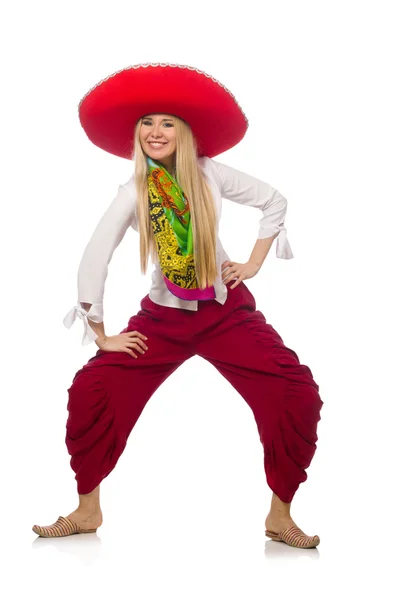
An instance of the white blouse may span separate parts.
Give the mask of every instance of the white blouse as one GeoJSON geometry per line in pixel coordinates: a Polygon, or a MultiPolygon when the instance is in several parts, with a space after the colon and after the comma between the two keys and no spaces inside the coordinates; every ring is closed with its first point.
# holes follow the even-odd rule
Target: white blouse
{"type": "MultiPolygon", "coordinates": [[[[78,271],[78,303],[68,312],[63,321],[65,327],[70,328],[78,316],[84,324],[83,345],[89,344],[98,337],[89,325],[88,318],[95,322],[104,321],[103,308],[104,287],[108,272],[108,267],[114,251],[120,244],[129,226],[138,232],[138,222],[136,208],[136,192],[133,175],[125,184],[119,185],[118,193],[98,223],[84,251],[78,271]],[[82,303],[92,304],[88,312],[82,307],[82,303]]],[[[294,258],[287,236],[287,231],[284,225],[287,208],[287,200],[275,189],[268,184],[252,176],[207,157],[199,157],[198,162],[210,186],[216,206],[217,219],[216,256],[218,274],[214,283],[216,301],[224,305],[227,297],[227,286],[222,282],[221,267],[224,261],[230,260],[221,243],[218,232],[223,198],[242,204],[258,208],[262,213],[259,223],[258,239],[270,237],[279,232],[276,241],[276,257],[284,259],[294,258]]],[[[149,295],[152,301],[160,305],[192,310],[198,310],[198,300],[190,301],[179,299],[169,291],[164,281],[159,263],[156,258],[149,295]]]]}

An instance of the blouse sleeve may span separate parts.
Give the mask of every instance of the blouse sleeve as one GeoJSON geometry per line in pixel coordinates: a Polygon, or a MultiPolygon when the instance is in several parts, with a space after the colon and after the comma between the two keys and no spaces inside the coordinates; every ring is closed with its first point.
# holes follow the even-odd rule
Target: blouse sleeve
{"type": "Polygon", "coordinates": [[[66,328],[70,328],[78,316],[84,322],[84,333],[81,345],[89,344],[98,337],[88,323],[88,318],[98,323],[103,321],[103,300],[105,284],[108,272],[108,266],[115,250],[120,243],[130,225],[136,228],[134,207],[135,208],[134,198],[124,185],[120,185],[117,194],[98,223],[85,249],[79,266],[77,278],[78,296],[77,304],[65,315],[63,322],[66,328]],[[88,303],[92,304],[88,312],[83,308],[82,303],[88,303]]]}
{"type": "Polygon", "coordinates": [[[287,236],[287,230],[284,225],[287,209],[287,199],[277,190],[267,183],[248,174],[214,160],[210,159],[212,164],[215,168],[221,190],[222,197],[235,202],[260,209],[262,213],[259,223],[258,239],[270,237],[279,231],[276,244],[276,257],[284,259],[289,259],[294,258],[287,236]]]}

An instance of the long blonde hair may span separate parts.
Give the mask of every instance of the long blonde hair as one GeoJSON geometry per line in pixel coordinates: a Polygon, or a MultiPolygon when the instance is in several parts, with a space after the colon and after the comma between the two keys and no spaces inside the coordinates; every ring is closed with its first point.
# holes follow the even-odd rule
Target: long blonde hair
{"type": "MultiPolygon", "coordinates": [[[[189,201],[193,235],[193,246],[197,283],[200,289],[213,285],[217,274],[216,261],[216,212],[212,193],[197,162],[197,143],[189,124],[173,115],[176,137],[176,163],[177,181],[189,201]]],[[[137,194],[137,213],[140,238],[140,264],[142,273],[146,274],[149,256],[153,259],[158,255],[149,212],[147,179],[148,171],[146,156],[140,143],[139,134],[143,118],[136,123],[134,134],[134,144],[133,157],[135,161],[135,182],[137,194]]]]}

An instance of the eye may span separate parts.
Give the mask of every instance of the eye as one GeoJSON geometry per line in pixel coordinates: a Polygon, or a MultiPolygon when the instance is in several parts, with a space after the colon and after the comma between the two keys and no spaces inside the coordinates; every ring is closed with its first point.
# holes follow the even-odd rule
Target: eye
{"type": "MultiPolygon", "coordinates": [[[[152,122],[149,120],[143,120],[142,123],[143,125],[150,126],[152,125],[152,122]]],[[[174,126],[173,123],[169,122],[165,122],[164,125],[167,127],[172,127],[174,126]]]]}

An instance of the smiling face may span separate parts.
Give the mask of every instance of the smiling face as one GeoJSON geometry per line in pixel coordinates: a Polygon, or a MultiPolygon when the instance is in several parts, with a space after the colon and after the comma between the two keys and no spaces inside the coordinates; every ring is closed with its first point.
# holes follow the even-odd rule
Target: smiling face
{"type": "Polygon", "coordinates": [[[150,158],[163,164],[170,173],[175,165],[176,140],[176,134],[172,115],[159,113],[143,116],[139,137],[141,145],[143,150],[150,158]]]}

